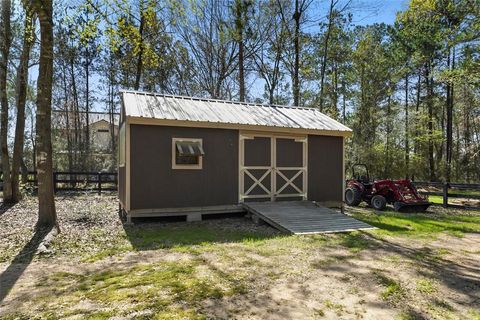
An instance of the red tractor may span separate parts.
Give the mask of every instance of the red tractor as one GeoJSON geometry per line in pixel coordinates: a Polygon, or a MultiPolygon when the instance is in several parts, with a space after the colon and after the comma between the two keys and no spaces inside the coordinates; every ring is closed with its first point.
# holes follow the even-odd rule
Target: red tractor
{"type": "Polygon", "coordinates": [[[394,206],[395,211],[410,212],[424,212],[432,204],[427,198],[420,195],[410,180],[380,180],[370,181],[368,169],[366,165],[362,164],[355,164],[352,168],[353,178],[347,181],[347,188],[345,192],[345,202],[351,206],[358,206],[363,200],[377,210],[384,210],[388,202],[394,206]]]}

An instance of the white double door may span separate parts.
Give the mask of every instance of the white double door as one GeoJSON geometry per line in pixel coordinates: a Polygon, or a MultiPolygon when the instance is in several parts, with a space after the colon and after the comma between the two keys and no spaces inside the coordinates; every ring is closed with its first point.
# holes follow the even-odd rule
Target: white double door
{"type": "Polygon", "coordinates": [[[286,136],[250,133],[241,131],[239,145],[239,202],[252,201],[273,201],[281,199],[288,200],[307,200],[307,165],[308,145],[307,136],[286,136]]]}

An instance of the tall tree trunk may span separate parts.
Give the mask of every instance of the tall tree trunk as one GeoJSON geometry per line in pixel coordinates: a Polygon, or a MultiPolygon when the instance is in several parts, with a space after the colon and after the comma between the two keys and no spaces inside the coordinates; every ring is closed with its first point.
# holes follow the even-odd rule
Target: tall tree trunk
{"type": "Polygon", "coordinates": [[[294,59],[295,59],[294,63],[293,82],[293,88],[294,106],[299,106],[300,99],[299,97],[300,93],[299,84],[299,79],[300,57],[300,26],[301,12],[299,6],[299,0],[295,0],[295,12],[293,17],[295,22],[294,39],[294,59]]]}
{"type": "Polygon", "coordinates": [[[346,86],[345,79],[342,78],[342,116],[343,122],[341,123],[345,124],[346,122],[346,86]]]}
{"type": "Polygon", "coordinates": [[[69,89],[67,79],[67,68],[66,64],[63,64],[62,76],[64,93],[65,107],[64,106],[65,116],[65,128],[67,141],[68,163],[68,171],[71,172],[73,171],[73,153],[72,136],[72,132],[70,123],[73,112],[73,102],[70,101],[69,89]]]}
{"type": "Polygon", "coordinates": [[[78,168],[78,152],[80,148],[81,143],[79,134],[80,128],[80,124],[79,103],[77,87],[75,75],[75,65],[74,56],[72,55],[69,60],[69,65],[70,77],[73,99],[73,104],[71,108],[72,110],[72,114],[74,126],[73,133],[74,131],[73,143],[72,150],[73,148],[74,158],[73,162],[76,169],[78,168]]]}
{"type": "MultiPolygon", "coordinates": [[[[419,132],[419,115],[418,115],[420,107],[421,89],[422,75],[421,68],[418,68],[418,75],[416,91],[416,95],[415,118],[416,122],[415,120],[414,130],[415,136],[418,136],[419,132]]],[[[418,151],[418,143],[417,139],[414,139],[414,148],[413,153],[416,155],[418,151]]]]}
{"type": "Polygon", "coordinates": [[[134,88],[135,90],[139,90],[141,78],[143,67],[143,35],[145,20],[143,7],[144,9],[144,4],[143,0],[141,0],[140,3],[140,23],[139,28],[140,42],[139,47],[140,45],[137,61],[136,70],[136,74],[134,88]]]}
{"type": "Polygon", "coordinates": [[[408,101],[409,85],[409,73],[407,72],[405,76],[405,176],[408,180],[409,174],[410,150],[409,141],[409,105],[408,101]]]}
{"type": "Polygon", "coordinates": [[[435,165],[434,156],[434,152],[433,129],[433,77],[432,73],[433,73],[431,62],[428,62],[426,65],[425,78],[426,76],[427,92],[428,122],[428,153],[429,169],[430,181],[435,181],[436,179],[435,165]]]}
{"type": "Polygon", "coordinates": [[[335,119],[338,119],[339,110],[338,109],[338,86],[339,88],[338,81],[338,71],[339,73],[337,62],[334,62],[333,79],[333,85],[334,89],[332,95],[333,95],[332,102],[335,113],[334,113],[336,117],[335,119]]]}
{"type": "Polygon", "coordinates": [[[110,51],[109,64],[108,76],[109,94],[109,105],[110,127],[111,142],[112,158],[115,164],[117,160],[116,145],[115,136],[116,138],[115,129],[115,105],[114,101],[115,91],[115,77],[113,59],[112,53],[110,51]]]}
{"type": "MultiPolygon", "coordinates": [[[[448,80],[446,90],[447,90],[446,109],[447,126],[446,131],[446,162],[445,160],[446,168],[446,181],[450,183],[451,175],[452,152],[453,150],[453,102],[454,98],[453,94],[454,86],[452,82],[448,80]]],[[[452,53],[448,52],[447,63],[447,68],[451,70],[455,69],[455,48],[453,48],[452,53]]]]}
{"type": "MultiPolygon", "coordinates": [[[[65,92],[65,128],[67,141],[68,163],[68,170],[69,172],[73,172],[73,157],[72,138],[70,122],[71,116],[71,110],[70,104],[71,104],[68,98],[67,91],[66,89],[65,92]]],[[[69,179],[73,180],[73,174],[69,179]]],[[[73,183],[72,186],[73,188],[73,183]]]]}
{"type": "Polygon", "coordinates": [[[8,202],[12,201],[12,195],[10,169],[10,163],[8,147],[8,124],[9,110],[7,92],[7,76],[8,64],[11,42],[11,0],[1,0],[0,42],[0,52],[1,56],[0,63],[0,102],[1,106],[0,121],[0,148],[3,177],[3,201],[8,202]]]}
{"type": "Polygon", "coordinates": [[[34,135],[35,130],[34,119],[35,115],[33,114],[31,114],[30,127],[30,133],[29,138],[30,142],[32,145],[32,158],[33,172],[37,173],[36,172],[37,170],[36,153],[36,146],[35,133],[34,135]]]}
{"type": "Polygon", "coordinates": [[[28,169],[25,163],[24,159],[22,159],[21,162],[21,173],[22,183],[25,184],[28,182],[28,169]]]}
{"type": "Polygon", "coordinates": [[[12,200],[18,202],[21,198],[19,182],[20,167],[21,167],[23,156],[25,125],[25,109],[27,92],[28,76],[28,68],[30,53],[34,39],[34,33],[33,14],[32,9],[26,4],[26,13],[24,29],[24,36],[20,61],[17,73],[16,94],[16,100],[17,114],[15,134],[13,158],[12,163],[12,200]]]}
{"type": "MultiPolygon", "coordinates": [[[[455,158],[454,156],[455,163],[454,167],[455,169],[455,174],[454,181],[459,181],[460,177],[460,143],[461,139],[460,130],[458,123],[454,126],[456,127],[456,131],[455,158]]],[[[462,175],[461,179],[464,180],[466,176],[462,175]]],[[[463,170],[466,171],[468,170],[463,170]]]]}
{"type": "Polygon", "coordinates": [[[324,40],[323,54],[322,59],[321,71],[320,94],[319,107],[320,111],[323,111],[324,93],[324,83],[326,68],[327,61],[328,49],[329,40],[331,32],[331,28],[333,23],[334,0],[331,0],[330,4],[328,20],[328,24],[324,40]]]}
{"type": "Polygon", "coordinates": [[[36,130],[38,186],[39,216],[37,227],[52,226],[58,226],[55,207],[54,194],[51,131],[51,108],[52,92],[53,70],[53,37],[52,0],[34,0],[33,5],[40,22],[40,30],[41,38],[39,71],[37,83],[37,107],[36,130]]]}
{"type": "MultiPolygon", "coordinates": [[[[467,88],[467,84],[463,84],[463,99],[465,102],[463,105],[463,123],[464,121],[463,130],[464,147],[465,153],[463,162],[465,166],[465,170],[466,182],[470,184],[471,178],[470,174],[471,170],[470,166],[471,156],[471,130],[470,113],[472,109],[472,101],[469,90],[467,88]]],[[[459,141],[456,142],[459,143],[459,141]]]]}
{"type": "Polygon", "coordinates": [[[84,168],[90,171],[90,143],[91,145],[90,136],[90,123],[89,119],[90,113],[90,92],[89,88],[90,80],[90,59],[89,54],[90,56],[89,50],[87,45],[86,47],[86,58],[85,73],[86,77],[85,90],[85,151],[84,168]]]}
{"type": "MultiPolygon", "coordinates": [[[[473,141],[472,145],[477,147],[476,148],[473,152],[476,152],[475,158],[479,160],[474,160],[473,163],[475,164],[480,162],[480,130],[479,126],[480,127],[474,117],[472,120],[472,131],[473,141]]],[[[473,167],[476,181],[480,181],[480,166],[476,165],[473,166],[473,167]]]]}
{"type": "Polygon", "coordinates": [[[235,7],[235,14],[236,34],[236,38],[239,48],[238,60],[239,66],[239,97],[240,101],[245,102],[245,91],[244,58],[244,34],[245,18],[244,14],[245,10],[243,0],[236,0],[235,7]]]}
{"type": "Polygon", "coordinates": [[[388,170],[391,168],[390,153],[390,135],[392,130],[391,129],[391,94],[390,96],[389,94],[387,103],[386,124],[386,133],[385,154],[385,162],[383,175],[385,178],[389,177],[391,172],[388,170]]]}

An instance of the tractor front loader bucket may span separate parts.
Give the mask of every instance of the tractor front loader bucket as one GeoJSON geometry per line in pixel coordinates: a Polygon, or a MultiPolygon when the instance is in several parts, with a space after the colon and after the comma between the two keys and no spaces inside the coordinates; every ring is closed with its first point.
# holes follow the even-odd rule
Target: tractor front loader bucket
{"type": "Polygon", "coordinates": [[[429,208],[432,203],[427,201],[404,202],[403,202],[399,201],[394,203],[394,207],[395,211],[406,213],[420,212],[424,212],[429,208]]]}
{"type": "Polygon", "coordinates": [[[396,180],[395,184],[397,188],[398,194],[396,201],[394,203],[394,210],[401,212],[425,212],[432,204],[427,198],[420,195],[411,181],[407,180],[396,180]]]}

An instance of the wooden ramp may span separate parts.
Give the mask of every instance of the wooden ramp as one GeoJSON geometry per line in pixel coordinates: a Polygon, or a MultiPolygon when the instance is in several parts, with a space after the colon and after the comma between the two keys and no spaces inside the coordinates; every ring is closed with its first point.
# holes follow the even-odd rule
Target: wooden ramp
{"type": "Polygon", "coordinates": [[[325,207],[320,206],[310,201],[281,201],[277,202],[248,202],[243,204],[244,208],[249,212],[274,227],[285,232],[293,234],[305,234],[326,233],[343,232],[366,229],[375,229],[372,226],[341,213],[325,207]]]}

